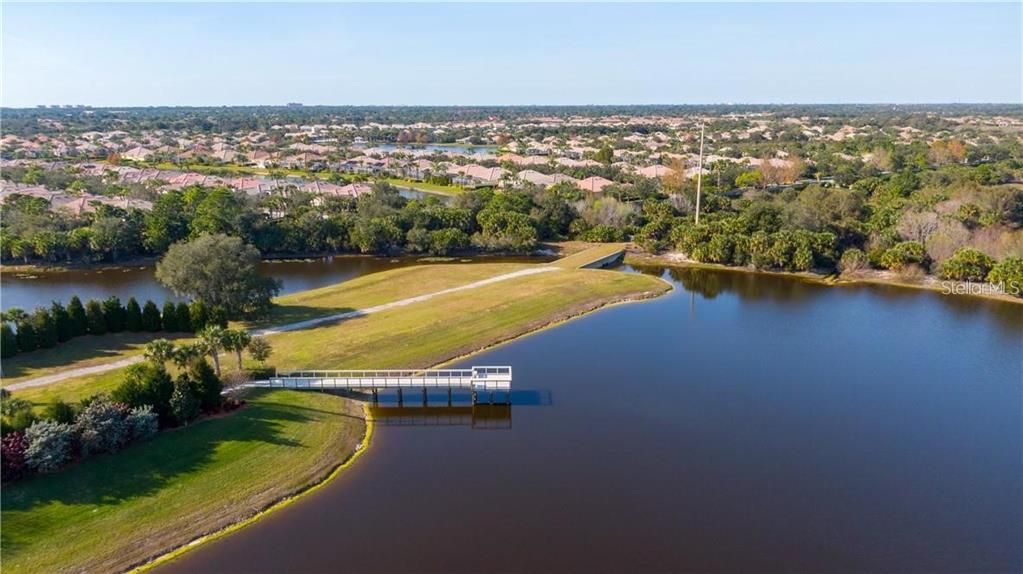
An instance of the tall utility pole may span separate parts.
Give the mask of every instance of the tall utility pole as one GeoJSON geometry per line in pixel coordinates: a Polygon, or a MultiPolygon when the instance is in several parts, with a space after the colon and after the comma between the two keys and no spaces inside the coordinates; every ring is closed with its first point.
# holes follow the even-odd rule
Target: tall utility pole
{"type": "Polygon", "coordinates": [[[702,178],[703,152],[704,148],[704,125],[701,121],[700,144],[698,165],[697,182],[696,207],[695,216],[695,224],[699,225],[701,202],[702,178]]]}

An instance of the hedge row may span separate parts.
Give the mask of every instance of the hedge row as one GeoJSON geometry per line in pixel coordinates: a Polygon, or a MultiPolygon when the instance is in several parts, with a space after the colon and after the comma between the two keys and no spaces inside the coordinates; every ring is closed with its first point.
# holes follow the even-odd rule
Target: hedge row
{"type": "Polygon", "coordinates": [[[50,308],[39,307],[30,315],[16,308],[6,312],[0,331],[0,357],[9,358],[16,354],[54,347],[79,336],[124,332],[176,332],[187,333],[198,332],[211,323],[226,326],[226,316],[218,310],[212,310],[200,302],[184,303],[165,302],[161,311],[153,301],[148,300],[141,307],[134,297],[128,299],[127,304],[123,305],[118,297],[112,296],[102,301],[91,299],[84,306],[78,296],[73,296],[67,306],[54,300],[50,308]]]}

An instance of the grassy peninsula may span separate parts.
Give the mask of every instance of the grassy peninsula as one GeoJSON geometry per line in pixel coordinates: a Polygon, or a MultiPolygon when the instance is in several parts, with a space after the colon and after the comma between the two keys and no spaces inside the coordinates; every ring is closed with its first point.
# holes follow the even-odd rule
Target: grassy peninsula
{"type": "MultiPolygon", "coordinates": [[[[91,459],[53,475],[44,475],[5,486],[2,504],[4,568],[10,572],[123,570],[246,519],[276,502],[318,483],[354,453],[367,428],[358,403],[333,395],[281,390],[249,391],[248,406],[235,413],[163,433],[151,442],[136,444],[121,452],[91,459]]],[[[543,265],[474,264],[412,267],[370,275],[331,287],[282,297],[270,322],[278,324],[432,294],[436,296],[362,316],[269,335],[275,350],[273,361],[279,368],[396,368],[428,366],[462,356],[614,302],[655,296],[671,288],[666,282],[644,275],[543,265]],[[541,272],[519,275],[453,292],[437,292],[525,269],[549,268],[541,272]]],[[[122,370],[21,390],[16,395],[42,402],[56,396],[72,401],[116,385],[122,370]]]]}

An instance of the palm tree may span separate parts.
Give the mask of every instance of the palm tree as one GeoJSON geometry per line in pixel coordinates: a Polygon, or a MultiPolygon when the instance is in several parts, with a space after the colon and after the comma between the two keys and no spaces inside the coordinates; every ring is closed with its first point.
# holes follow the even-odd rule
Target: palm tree
{"type": "Polygon", "coordinates": [[[213,360],[216,373],[220,377],[221,371],[219,361],[219,351],[224,347],[226,330],[222,327],[216,325],[212,325],[205,328],[200,334],[200,340],[205,347],[206,351],[210,354],[213,360]]]}
{"type": "Polygon", "coordinates": [[[207,353],[206,348],[202,341],[190,344],[184,344],[177,347],[172,358],[176,365],[183,369],[190,366],[197,360],[207,353]]]}
{"type": "Polygon", "coordinates": [[[248,346],[252,340],[251,335],[244,330],[226,330],[224,334],[223,345],[225,348],[235,352],[237,359],[237,367],[240,372],[242,369],[242,353],[248,346]]]}
{"type": "Polygon", "coordinates": [[[151,341],[145,345],[144,354],[147,360],[159,365],[163,365],[167,362],[176,358],[177,352],[174,343],[166,339],[162,338],[151,341]]]}

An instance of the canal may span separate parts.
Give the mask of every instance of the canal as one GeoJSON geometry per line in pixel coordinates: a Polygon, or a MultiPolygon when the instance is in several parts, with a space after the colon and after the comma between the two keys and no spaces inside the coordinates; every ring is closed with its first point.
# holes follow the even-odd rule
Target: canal
{"type": "Polygon", "coordinates": [[[788,278],[728,272],[648,268],[677,287],[659,300],[613,307],[489,351],[462,364],[513,364],[517,402],[495,425],[473,425],[473,417],[439,417],[440,424],[379,426],[368,453],[328,486],[223,539],[201,547],[158,569],[164,572],[779,572],[1017,572],[1023,570],[1023,401],[1023,306],[877,286],[826,287],[788,278]]]}

